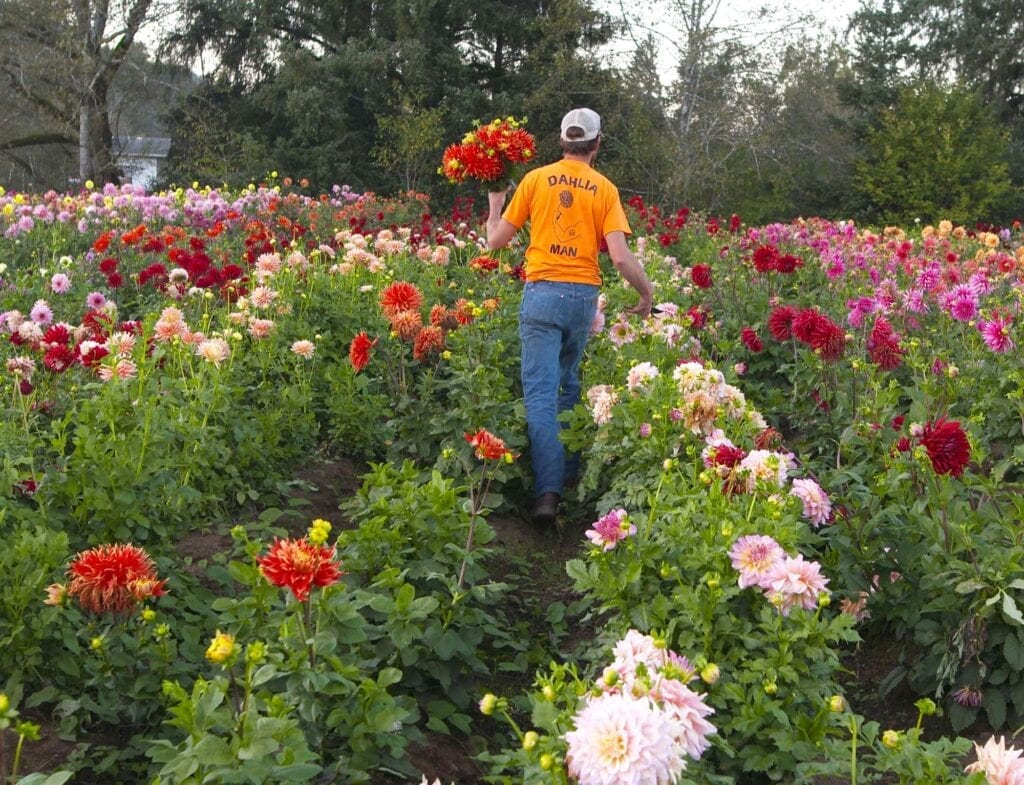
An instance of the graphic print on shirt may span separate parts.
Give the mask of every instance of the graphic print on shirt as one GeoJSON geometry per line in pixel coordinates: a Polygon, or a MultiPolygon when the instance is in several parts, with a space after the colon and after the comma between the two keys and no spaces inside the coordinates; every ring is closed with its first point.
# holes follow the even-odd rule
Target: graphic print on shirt
{"type": "Polygon", "coordinates": [[[559,194],[559,206],[556,210],[553,223],[553,232],[559,244],[552,244],[549,252],[561,255],[576,256],[576,247],[567,247],[567,244],[573,243],[580,237],[580,228],[583,223],[582,219],[571,223],[568,213],[573,204],[574,200],[572,192],[564,188],[559,194]]]}

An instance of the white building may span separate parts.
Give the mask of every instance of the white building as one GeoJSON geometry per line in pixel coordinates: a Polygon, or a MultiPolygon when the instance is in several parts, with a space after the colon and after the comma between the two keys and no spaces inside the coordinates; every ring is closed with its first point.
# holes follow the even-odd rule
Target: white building
{"type": "Polygon", "coordinates": [[[164,161],[168,157],[171,141],[168,137],[138,137],[118,136],[114,138],[112,151],[114,160],[124,173],[124,180],[151,190],[158,180],[164,161]]]}

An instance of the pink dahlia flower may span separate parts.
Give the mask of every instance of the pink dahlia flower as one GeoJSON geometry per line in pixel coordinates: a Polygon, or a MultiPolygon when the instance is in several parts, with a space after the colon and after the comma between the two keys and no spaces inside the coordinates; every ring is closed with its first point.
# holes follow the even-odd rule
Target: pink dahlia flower
{"type": "Polygon", "coordinates": [[[804,561],[802,554],[795,557],[786,557],[775,565],[765,579],[766,587],[771,597],[778,599],[780,611],[786,616],[793,607],[799,606],[810,610],[817,607],[819,594],[824,590],[829,581],[821,575],[819,563],[804,561]]]}
{"type": "Polygon", "coordinates": [[[777,564],[787,557],[781,546],[772,537],[765,535],[747,535],[736,540],[729,552],[732,562],[732,566],[740,572],[739,583],[740,588],[754,586],[767,587],[766,580],[777,564]]]}

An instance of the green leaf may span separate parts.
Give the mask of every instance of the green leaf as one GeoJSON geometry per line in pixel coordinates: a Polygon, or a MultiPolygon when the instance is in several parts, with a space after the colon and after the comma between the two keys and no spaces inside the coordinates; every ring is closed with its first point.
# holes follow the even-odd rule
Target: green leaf
{"type": "Polygon", "coordinates": [[[384,688],[400,682],[402,678],[402,671],[396,668],[386,667],[379,672],[377,682],[378,686],[384,688]]]}
{"type": "Polygon", "coordinates": [[[983,583],[974,579],[968,579],[961,582],[955,586],[954,591],[959,594],[967,594],[976,592],[986,588],[986,584],[983,583]]]}
{"type": "Polygon", "coordinates": [[[280,743],[272,737],[256,738],[248,745],[240,749],[237,754],[240,760],[258,759],[272,754],[277,751],[280,743]]]}
{"type": "Polygon", "coordinates": [[[982,705],[985,709],[989,722],[993,729],[999,729],[1004,725],[1006,718],[1006,700],[1002,691],[997,689],[990,689],[984,691],[982,699],[982,705]]]}
{"type": "Polygon", "coordinates": [[[1003,599],[1002,610],[1005,617],[1019,625],[1024,626],[1024,617],[1013,598],[1009,594],[1003,593],[1003,599]]]}
{"type": "Polygon", "coordinates": [[[1019,671],[1024,669],[1024,648],[1015,632],[1011,631],[1007,636],[1004,642],[1003,651],[1004,656],[1008,664],[1014,669],[1019,671]]]}

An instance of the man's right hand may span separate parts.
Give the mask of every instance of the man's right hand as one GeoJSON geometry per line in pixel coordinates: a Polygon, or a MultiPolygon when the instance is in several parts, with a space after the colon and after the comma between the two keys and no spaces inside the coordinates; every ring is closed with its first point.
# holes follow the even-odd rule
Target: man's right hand
{"type": "Polygon", "coordinates": [[[630,314],[637,314],[644,318],[646,318],[650,316],[652,310],[653,300],[651,296],[641,297],[637,305],[625,311],[630,314]]]}

